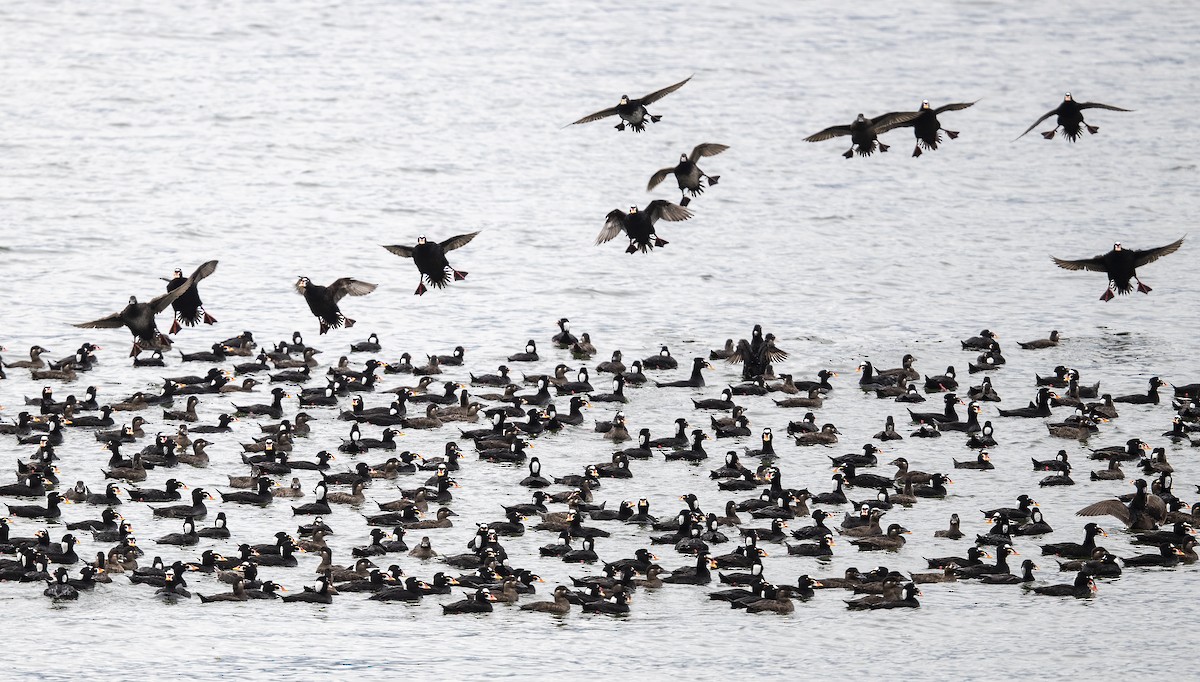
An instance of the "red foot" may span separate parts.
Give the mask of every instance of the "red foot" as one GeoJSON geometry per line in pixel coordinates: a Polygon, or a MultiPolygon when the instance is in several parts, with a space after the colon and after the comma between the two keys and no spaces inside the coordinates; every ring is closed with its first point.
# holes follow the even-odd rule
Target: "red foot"
{"type": "Polygon", "coordinates": [[[465,280],[467,276],[468,272],[462,271],[452,270],[454,279],[456,281],[465,280]]]}
{"type": "Polygon", "coordinates": [[[343,324],[345,328],[351,328],[356,324],[356,320],[347,317],[343,317],[343,324]]]}
{"type": "Polygon", "coordinates": [[[206,324],[211,325],[217,322],[216,318],[212,317],[211,315],[204,311],[203,316],[203,322],[206,324]]]}
{"type": "Polygon", "coordinates": [[[1052,130],[1045,132],[1041,133],[1044,138],[1048,140],[1053,139],[1056,133],[1056,130],[1052,130]]]}
{"type": "Polygon", "coordinates": [[[956,131],[952,131],[943,129],[944,131],[950,139],[956,139],[960,133],[956,131]]]}
{"type": "Polygon", "coordinates": [[[666,240],[661,238],[655,237],[655,246],[662,247],[670,243],[666,240]]]}
{"type": "Polygon", "coordinates": [[[425,286],[423,280],[419,285],[416,291],[415,290],[415,295],[423,295],[427,290],[426,286],[425,286]]]}
{"type": "Polygon", "coordinates": [[[913,157],[917,157],[921,156],[923,153],[918,143],[914,148],[914,151],[912,155],[913,157]]]}
{"type": "Polygon", "coordinates": [[[178,319],[174,320],[169,333],[174,334],[178,333],[182,329],[178,319]]]}
{"type": "Polygon", "coordinates": [[[1114,294],[1111,288],[1110,289],[1106,289],[1105,293],[1099,299],[1106,302],[1114,297],[1114,294]]]}
{"type": "Polygon", "coordinates": [[[323,319],[320,322],[320,329],[319,333],[322,335],[326,334],[330,327],[323,319]]]}
{"type": "Polygon", "coordinates": [[[881,142],[879,144],[881,154],[882,153],[887,152],[890,147],[886,145],[881,142]]]}
{"type": "Polygon", "coordinates": [[[1137,290],[1142,293],[1147,294],[1151,292],[1152,288],[1140,282],[1139,279],[1137,286],[1137,290]]]}
{"type": "Polygon", "coordinates": [[[1090,134],[1094,134],[1098,133],[1098,126],[1094,126],[1085,124],[1086,127],[1090,134]]]}

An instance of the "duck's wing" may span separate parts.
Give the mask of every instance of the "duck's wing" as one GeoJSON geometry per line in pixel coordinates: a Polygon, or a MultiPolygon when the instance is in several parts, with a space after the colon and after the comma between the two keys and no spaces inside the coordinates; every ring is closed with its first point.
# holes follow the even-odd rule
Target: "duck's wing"
{"type": "Polygon", "coordinates": [[[219,261],[215,260],[212,260],[204,263],[195,270],[189,278],[193,284],[202,280],[209,276],[215,272],[219,261]]]}
{"type": "Polygon", "coordinates": [[[815,142],[827,140],[836,137],[849,135],[852,133],[850,125],[839,125],[827,128],[817,133],[804,138],[804,141],[811,142],[815,142]]]}
{"type": "Polygon", "coordinates": [[[921,111],[914,111],[912,112],[891,112],[875,117],[870,120],[870,126],[878,135],[890,129],[910,123],[920,115],[921,111]]]}
{"type": "Polygon", "coordinates": [[[738,343],[736,349],[730,356],[726,358],[726,362],[730,364],[737,364],[743,362],[745,358],[749,357],[751,353],[750,344],[746,339],[741,339],[738,343]]]}
{"type": "Polygon", "coordinates": [[[369,283],[351,278],[339,278],[332,283],[328,288],[331,293],[334,301],[338,301],[348,295],[353,296],[363,296],[372,292],[377,288],[376,284],[369,283]]]}
{"type": "Polygon", "coordinates": [[[712,143],[702,143],[694,148],[689,156],[689,160],[693,163],[704,157],[714,156],[721,153],[730,147],[727,145],[712,143]]]}
{"type": "Polygon", "coordinates": [[[1110,515],[1116,518],[1126,525],[1130,523],[1130,513],[1128,508],[1122,501],[1115,499],[1109,499],[1088,506],[1076,512],[1076,516],[1097,516],[1110,515]]]}
{"type": "Polygon", "coordinates": [[[661,183],[664,179],[675,171],[675,167],[668,168],[664,168],[657,171],[653,174],[647,186],[647,191],[653,190],[657,185],[661,183]]]}
{"type": "Polygon", "coordinates": [[[117,312],[105,317],[93,321],[72,325],[78,328],[117,328],[125,326],[125,322],[121,319],[121,313],[117,312]]]}
{"type": "Polygon", "coordinates": [[[779,362],[787,358],[790,355],[785,351],[778,348],[772,343],[766,347],[766,355],[771,362],[779,362]]]}
{"type": "Polygon", "coordinates": [[[454,236],[444,241],[440,244],[444,251],[450,251],[464,246],[476,237],[480,233],[477,231],[472,233],[454,236]]]}
{"type": "Polygon", "coordinates": [[[398,256],[412,259],[414,247],[401,245],[383,245],[383,248],[398,256]]]}
{"type": "Polygon", "coordinates": [[[1166,503],[1161,497],[1153,494],[1148,494],[1146,508],[1151,517],[1160,522],[1162,522],[1166,517],[1168,510],[1166,503]]]}
{"type": "Polygon", "coordinates": [[[1095,108],[1104,109],[1122,112],[1130,112],[1135,110],[1125,109],[1110,105],[1094,102],[1087,102],[1083,103],[1079,103],[1079,109],[1088,109],[1095,108]]]}
{"type": "Polygon", "coordinates": [[[958,103],[953,103],[944,105],[933,110],[935,115],[948,111],[955,111],[968,108],[974,105],[978,100],[972,102],[958,103]]]}
{"type": "MultiPolygon", "coordinates": [[[[172,290],[152,299],[148,304],[155,315],[161,313],[177,299],[185,293],[190,290],[195,281],[194,275],[187,279],[184,283],[172,290]]],[[[215,270],[215,260],[213,263],[213,270],[215,270]]],[[[202,269],[206,266],[201,266],[202,269]]]]}
{"type": "Polygon", "coordinates": [[[1140,267],[1152,262],[1163,256],[1173,253],[1181,247],[1187,235],[1170,244],[1160,247],[1152,249],[1134,251],[1135,258],[1134,263],[1135,267],[1140,267]]]}
{"type": "Polygon", "coordinates": [[[606,222],[603,228],[597,237],[595,244],[597,245],[605,243],[613,239],[621,233],[624,229],[627,214],[619,209],[615,209],[606,216],[606,222]]]}
{"type": "Polygon", "coordinates": [[[1059,109],[1056,108],[1046,113],[1039,118],[1020,135],[1014,139],[1019,139],[1025,135],[1050,117],[1058,113],[1059,109]]]}
{"type": "Polygon", "coordinates": [[[669,201],[660,199],[650,202],[644,210],[649,216],[651,224],[661,219],[672,222],[688,220],[694,215],[691,211],[669,201]]]}
{"type": "Polygon", "coordinates": [[[1102,255],[1087,259],[1071,260],[1062,259],[1051,256],[1052,260],[1061,268],[1074,271],[1083,270],[1102,272],[1107,272],[1102,255]]]}
{"type": "Polygon", "coordinates": [[[687,83],[694,76],[689,77],[677,83],[653,92],[637,100],[643,105],[651,104],[671,93],[677,90],[687,83]]]}
{"type": "Polygon", "coordinates": [[[615,115],[617,112],[617,108],[613,106],[585,116],[569,125],[573,125],[591,122],[615,115]]]}

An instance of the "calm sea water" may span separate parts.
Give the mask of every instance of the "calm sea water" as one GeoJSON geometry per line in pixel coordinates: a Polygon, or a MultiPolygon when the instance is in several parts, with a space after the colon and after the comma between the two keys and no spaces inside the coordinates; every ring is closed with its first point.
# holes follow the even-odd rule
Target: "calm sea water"
{"type": "MultiPolygon", "coordinates": [[[[70,328],[160,291],[158,278],[216,257],[222,264],[202,292],[220,326],[180,333],[177,348],[198,351],[245,328],[272,342],[300,328],[329,362],[374,330],[384,339],[384,359],[467,346],[468,370],[487,372],[533,337],[546,346],[539,372],[571,358],[548,347],[558,316],[591,333],[602,360],[615,348],[641,358],[665,342],[683,362],[761,322],[792,355],[776,369],[808,377],[823,367],[842,371],[837,394],[819,414],[846,434],[837,449],[781,447],[786,485],[830,489],[825,455],[857,451],[899,406],[854,391],[853,368],[865,357],[889,367],[912,351],[925,374],[968,363],[956,342],[987,327],[999,332],[1010,363],[992,378],[1008,407],[1032,397],[1033,375],[1067,363],[1115,394],[1141,391],[1152,374],[1180,384],[1197,381],[1194,245],[1142,271],[1155,293],[1101,303],[1102,275],[1059,271],[1048,258],[1094,256],[1120,240],[1133,247],[1161,246],[1190,231],[1196,211],[1196,8],[1180,3],[1067,2],[1041,6],[978,2],[848,6],[843,3],[607,3],[323,3],[183,4],[7,3],[0,7],[5,98],[0,110],[0,338],[10,362],[35,342],[63,357],[86,338],[103,343],[102,367],[85,379],[111,400],[184,372],[128,369],[125,332],[70,328]],[[646,257],[592,244],[608,210],[676,196],[671,181],[647,195],[648,176],[702,141],[732,146],[702,166],[722,181],[693,203],[694,220],[660,226],[670,245],[646,257]],[[808,144],[801,138],[857,115],[916,108],[920,102],[980,101],[941,120],[962,136],[915,160],[908,130],[890,133],[891,153],[844,161],[842,141],[808,144]],[[416,271],[378,246],[483,230],[452,262],[471,276],[446,291],[415,298],[416,271]],[[360,326],[323,337],[291,285],[300,274],[322,283],[347,275],[381,284],[376,293],[344,304],[360,326]],[[1016,136],[1065,93],[1135,110],[1088,115],[1101,132],[1076,144],[1016,136]],[[651,108],[664,119],[643,134],[616,133],[608,122],[561,128],[584,114],[694,75],[692,82],[651,108]],[[1058,350],[1021,352],[1014,344],[1056,328],[1069,338],[1058,350]]],[[[414,607],[379,605],[349,594],[327,609],[274,603],[162,607],[147,590],[120,584],[66,605],[51,605],[29,586],[0,584],[13,675],[74,678],[146,673],[194,678],[467,675],[784,676],[801,669],[842,678],[901,668],[945,677],[1061,676],[1081,670],[1144,670],[1148,650],[1160,666],[1181,664],[1194,648],[1195,570],[1132,570],[1088,601],[1033,598],[1007,586],[928,586],[918,612],[848,614],[838,593],[825,592],[787,618],[750,617],[709,602],[704,588],[674,587],[636,596],[631,618],[545,618],[503,607],[488,618],[442,618],[437,598],[414,607]]],[[[976,510],[1032,491],[1057,531],[1045,541],[1079,541],[1083,522],[1073,510],[1131,488],[1125,483],[1088,483],[1084,450],[1047,437],[1040,421],[997,420],[996,472],[956,472],[953,496],[888,515],[914,531],[902,553],[862,557],[844,542],[827,566],[768,547],[767,576],[780,583],[882,564],[905,571],[923,568],[922,557],[966,552],[966,545],[931,537],[957,511],[969,533],[986,531],[976,510]],[[1077,487],[1039,491],[1027,461],[1065,447],[1078,459],[1077,487]]],[[[707,479],[726,447],[720,442],[711,467],[637,461],[633,481],[604,482],[603,500],[650,498],[654,514],[670,517],[687,491],[715,511],[729,498],[707,479]]],[[[467,461],[453,529],[430,532],[439,551],[461,552],[475,523],[501,518],[500,505],[525,500],[524,470],[467,461]]],[[[634,391],[629,423],[665,436],[676,416],[706,422],[687,402],[738,378],[736,367],[710,371],[708,390],[634,391]]],[[[538,440],[547,474],[574,473],[612,449],[591,432],[538,440]]],[[[189,484],[216,487],[243,469],[234,453],[258,429],[247,421],[213,447],[210,469],[174,472],[189,484]]],[[[1162,445],[1170,410],[1130,406],[1092,444],[1111,445],[1138,436],[1162,445]]],[[[954,434],[936,441],[906,440],[886,448],[928,472],[972,456],[954,434]]],[[[266,509],[226,509],[238,538],[257,543],[295,525],[285,504],[266,509]]],[[[514,564],[534,567],[552,585],[588,571],[534,557],[553,535],[532,533],[505,542],[514,564]]],[[[62,451],[62,478],[99,488],[102,457],[87,434],[74,434],[62,451]]],[[[150,539],[178,529],[130,503],[122,509],[151,554],[190,559],[202,550],[156,552],[150,539]]],[[[352,510],[337,511],[331,542],[341,563],[366,535],[352,510]]],[[[0,389],[9,416],[42,386],[13,369],[0,389]]],[[[346,428],[325,409],[298,456],[335,444],[346,428]]],[[[1189,498],[1198,470],[1188,447],[1170,447],[1177,493],[1189,498]]],[[[607,560],[632,555],[646,534],[620,528],[597,548],[607,560]]],[[[755,431],[798,416],[753,397],[746,403],[755,431]]],[[[403,447],[436,455],[450,430],[408,434],[403,447]]],[[[312,580],[313,556],[294,569],[263,570],[295,590],[312,580]]],[[[441,567],[397,557],[407,572],[426,577],[441,567]]],[[[204,422],[229,408],[223,397],[202,403],[204,422]]],[[[1120,555],[1138,553],[1116,532],[1105,543],[1120,555]]],[[[11,460],[29,453],[6,439],[0,451],[11,460]]],[[[1059,581],[1053,560],[1041,560],[1041,579],[1059,581]]],[[[667,549],[660,563],[673,568],[690,562],[667,549]]],[[[223,590],[202,576],[193,591],[223,590]]],[[[71,521],[100,511],[68,507],[71,521]]],[[[1036,558],[1038,541],[1016,543],[1036,558]]],[[[395,497],[378,484],[371,498],[395,497]]]]}

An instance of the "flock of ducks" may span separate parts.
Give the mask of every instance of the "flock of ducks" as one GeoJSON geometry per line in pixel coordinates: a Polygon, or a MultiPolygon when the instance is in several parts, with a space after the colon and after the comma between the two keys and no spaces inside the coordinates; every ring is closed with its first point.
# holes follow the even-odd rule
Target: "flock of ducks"
{"type": "MultiPolygon", "coordinates": [[[[1062,366],[1034,379],[1030,405],[985,415],[1000,400],[989,373],[1011,368],[991,330],[960,342],[980,383],[960,387],[953,365],[934,377],[919,373],[912,354],[891,370],[863,361],[856,385],[825,369],[806,381],[774,368],[789,357],[763,329],[681,366],[666,347],[626,366],[620,349],[593,367],[597,376],[611,376],[611,393],[594,387],[587,365],[571,376],[570,360],[588,361],[599,353],[586,333],[576,338],[563,318],[547,358],[532,339],[494,373],[467,371],[464,346],[415,366],[407,353],[391,361],[374,333],[331,367],[322,367],[300,334],[262,349],[249,331],[179,359],[203,371],[162,377],[162,390],[118,397],[101,384],[62,399],[49,383],[0,432],[19,457],[13,481],[0,487],[9,515],[0,522],[0,580],[31,584],[53,600],[73,600],[92,590],[151,589],[160,600],[201,603],[273,600],[330,604],[360,591],[368,600],[414,602],[438,595],[444,614],[491,612],[497,603],[559,615],[575,610],[613,615],[630,614],[636,592],[687,584],[716,600],[753,613],[791,614],[799,603],[843,592],[849,610],[915,608],[924,584],[964,581],[1017,586],[1037,595],[1092,597],[1097,585],[1137,567],[1172,567],[1197,561],[1192,525],[1200,509],[1175,496],[1167,448],[1192,445],[1200,410],[1200,385],[1186,384],[1163,396],[1167,383],[1154,376],[1144,392],[1113,396],[1082,382],[1078,371],[1062,366]],[[1021,466],[992,456],[1006,420],[1041,419],[1050,437],[1089,444],[1126,410],[1163,411],[1168,431],[1089,451],[1097,469],[1080,481],[1067,449],[1033,463],[1040,488],[1125,479],[1124,465],[1146,473],[1130,495],[1102,499],[1074,513],[1112,519],[1147,553],[1121,556],[1104,547],[1105,528],[1089,522],[1082,543],[1040,541],[1054,529],[1029,493],[983,513],[991,529],[972,538],[961,527],[973,512],[956,504],[949,473],[1021,466]],[[840,552],[909,553],[905,510],[917,504],[943,507],[950,527],[921,533],[971,545],[958,556],[927,558],[929,573],[904,574],[885,566],[819,577],[823,563],[840,552]],[[650,496],[636,493],[638,478],[707,464],[713,438],[727,445],[705,483],[729,499],[720,510],[704,510],[695,491],[682,491],[677,514],[651,515],[650,496]],[[510,485],[472,493],[492,497],[505,509],[503,519],[463,518],[453,510],[461,469],[497,466],[510,485]],[[896,439],[960,437],[975,455],[920,472],[904,457],[881,460],[881,446],[896,439]],[[567,445],[580,439],[612,442],[612,457],[573,474],[543,477],[542,466],[562,471],[562,464],[527,453],[538,440],[567,445]],[[679,388],[691,391],[694,413],[678,417],[666,436],[652,437],[663,425],[632,427],[638,406],[679,388]],[[816,419],[857,392],[889,411],[880,430],[816,419]],[[260,539],[237,529],[247,515],[288,503],[297,524],[260,539]],[[539,601],[535,594],[547,561],[595,566],[539,601]],[[645,543],[628,558],[602,557],[605,539],[620,529],[645,543]],[[711,389],[704,378],[718,360],[741,365],[742,382],[711,389]],[[403,449],[404,432],[433,433],[443,444],[436,455],[403,449]],[[146,504],[155,532],[140,541],[121,511],[146,504]],[[768,549],[796,559],[790,577],[763,571],[768,549]],[[506,539],[530,533],[547,539],[535,554],[513,552],[506,539]],[[311,441],[320,422],[344,423],[348,438],[311,441]],[[343,534],[358,539],[342,566],[327,539],[343,534]],[[63,454],[82,442],[96,442],[108,459],[63,454]],[[1009,561],[1036,546],[1059,565],[1009,561]],[[165,545],[191,555],[177,561],[145,560],[165,545]],[[827,477],[832,465],[832,490],[815,492],[794,482],[827,477]],[[607,403],[613,413],[590,424],[582,410],[607,403]],[[244,471],[215,482],[205,468],[237,466],[244,471]],[[551,370],[516,380],[509,365],[551,370]],[[845,433],[862,434],[863,446],[844,446],[845,433]],[[1056,568],[1068,573],[1064,582],[1037,575],[1056,568]],[[775,422],[752,431],[752,413],[775,422]],[[250,398],[272,382],[267,402],[250,398]],[[412,377],[404,386],[384,387],[394,377],[412,377]],[[846,454],[812,457],[812,448],[846,454]],[[609,486],[634,494],[608,497],[609,486]]],[[[30,372],[30,380],[80,384],[97,365],[99,346],[88,341],[70,356],[50,363],[42,346],[3,368],[30,372]]],[[[167,362],[158,350],[153,358],[137,357],[128,379],[142,380],[167,362]]],[[[1058,331],[1019,346],[1032,354],[1064,343],[1058,331]]]]}
{"type": "MultiPolygon", "coordinates": [[[[176,269],[162,294],[76,327],[129,329],[134,369],[115,386],[94,385],[60,400],[56,387],[82,385],[100,360],[93,342],[52,363],[41,345],[30,346],[28,359],[2,365],[45,385],[0,432],[18,458],[14,479],[0,487],[9,515],[0,521],[0,580],[30,584],[58,602],[92,591],[151,587],[163,601],[204,603],[267,600],[330,604],[359,592],[370,600],[414,603],[439,595],[444,614],[490,613],[498,603],[561,616],[574,610],[619,616],[632,612],[635,593],[683,585],[723,602],[751,613],[789,614],[800,604],[840,589],[850,610],[918,608],[921,585],[962,581],[1015,586],[1037,595],[1091,598],[1098,584],[1136,567],[1172,567],[1197,561],[1192,526],[1200,509],[1175,496],[1166,443],[1190,445],[1200,412],[1197,384],[1176,387],[1169,431],[1090,451],[1100,465],[1087,483],[1125,479],[1123,465],[1143,471],[1132,494],[1103,499],[1074,512],[1082,516],[1111,516],[1147,554],[1119,556],[1100,544],[1108,531],[1089,522],[1082,542],[1040,543],[1053,529],[1028,493],[1015,498],[1016,506],[981,510],[992,528],[972,539],[960,527],[971,511],[955,505],[949,470],[984,472],[1019,464],[991,456],[998,442],[990,405],[1002,401],[986,374],[978,385],[960,387],[953,365],[937,376],[920,375],[910,354],[896,368],[880,370],[864,360],[857,386],[840,382],[829,368],[806,380],[774,369],[790,356],[757,326],[749,338],[690,360],[683,375],[667,347],[627,365],[619,349],[593,370],[612,379],[610,393],[596,388],[585,365],[599,352],[587,334],[576,337],[564,317],[546,358],[533,338],[489,375],[467,372],[464,346],[415,366],[409,353],[389,359],[375,333],[329,367],[299,333],[266,349],[248,331],[178,358],[204,372],[161,377],[161,389],[118,396],[121,387],[169,365],[172,339],[157,328],[156,316],[172,308],[171,333],[218,322],[206,309],[198,286],[219,267],[213,259],[187,275],[176,269]],[[907,552],[905,509],[933,504],[948,511],[949,528],[921,533],[970,545],[961,555],[926,559],[930,572],[904,574],[886,567],[815,578],[835,552],[907,552]],[[712,439],[729,444],[707,484],[729,498],[720,511],[703,509],[696,491],[680,490],[681,509],[669,516],[652,516],[650,495],[607,496],[609,486],[632,493],[642,472],[702,465],[712,439]],[[511,485],[472,493],[496,497],[505,517],[462,519],[453,507],[461,468],[498,466],[511,485]],[[975,455],[920,472],[903,456],[883,463],[878,441],[958,437],[975,455]],[[561,468],[526,451],[542,441],[609,440],[611,458],[549,479],[541,467],[561,468]],[[900,402],[908,414],[887,414],[875,436],[816,417],[857,390],[889,408],[900,402]],[[695,414],[680,415],[662,437],[661,424],[631,427],[648,395],[690,389],[695,414]],[[267,538],[249,537],[234,521],[291,499],[296,525],[267,538]],[[536,599],[539,570],[547,561],[594,566],[595,570],[536,599]],[[1036,562],[1008,563],[1033,543],[1058,561],[1066,581],[1040,579],[1036,562]],[[601,559],[604,542],[619,527],[645,545],[628,557],[601,559]],[[741,366],[741,381],[711,393],[704,377],[716,359],[741,366]],[[121,511],[146,504],[154,524],[153,544],[137,538],[121,511]],[[405,431],[433,432],[442,441],[437,454],[403,449],[405,431]],[[768,547],[793,558],[797,568],[785,577],[763,570],[768,547]],[[808,448],[841,449],[849,431],[862,448],[812,463],[808,448]],[[545,534],[537,554],[513,552],[507,537],[545,534]],[[102,469],[72,447],[94,439],[107,455],[102,469]],[[220,482],[204,474],[214,458],[244,470],[220,482]],[[348,424],[340,443],[313,435],[321,421],[348,424]],[[344,566],[328,541],[337,535],[358,538],[344,566]],[[794,481],[822,479],[831,466],[833,490],[814,492],[794,481]],[[180,548],[186,560],[145,559],[161,546],[180,548]],[[583,410],[606,403],[613,412],[590,427],[583,410]],[[549,369],[517,380],[508,364],[549,369]],[[412,384],[384,387],[392,375],[412,376],[412,384]],[[777,421],[752,430],[751,415],[777,421]],[[650,551],[655,544],[676,557],[664,560],[650,551]],[[802,419],[783,420],[789,410],[807,411],[802,419]]],[[[1048,377],[1035,376],[1029,406],[995,410],[994,420],[1042,419],[1050,437],[1088,444],[1126,409],[1166,412],[1165,382],[1154,376],[1144,393],[1110,396],[1061,365],[1048,377]]],[[[719,181],[698,164],[730,147],[704,142],[651,176],[648,191],[674,175],[680,203],[661,199],[608,214],[597,245],[625,235],[629,254],[666,246],[655,224],[692,218],[689,203],[719,181]]],[[[934,107],[926,100],[917,111],[865,116],[806,137],[811,142],[849,136],[848,158],[889,151],[878,136],[898,127],[913,128],[915,157],[960,134],[942,127],[939,115],[972,107],[972,101],[934,107]]],[[[1135,270],[1181,248],[1184,239],[1150,250],[1122,248],[1086,260],[1053,259],[1061,268],[1104,272],[1110,281],[1102,300],[1136,290],[1149,293],[1135,270]]],[[[384,248],[414,262],[420,277],[417,296],[467,277],[446,256],[476,238],[476,232],[384,248]]],[[[357,323],[340,309],[344,298],[371,294],[378,285],[346,276],[323,286],[301,276],[295,285],[324,333],[357,323]]],[[[663,117],[647,110],[691,78],[578,119],[575,125],[617,116],[619,130],[643,131],[663,117]]],[[[1076,100],[1069,94],[1021,135],[1052,117],[1068,141],[1098,130],[1083,119],[1084,109],[1129,110],[1076,100]]],[[[998,371],[1008,364],[994,333],[962,340],[970,374],[998,371]]],[[[1032,458],[1040,487],[1077,485],[1066,448],[1050,459],[1032,458]]],[[[1054,348],[1064,340],[1058,332],[1020,345],[1024,352],[1054,348]]]]}

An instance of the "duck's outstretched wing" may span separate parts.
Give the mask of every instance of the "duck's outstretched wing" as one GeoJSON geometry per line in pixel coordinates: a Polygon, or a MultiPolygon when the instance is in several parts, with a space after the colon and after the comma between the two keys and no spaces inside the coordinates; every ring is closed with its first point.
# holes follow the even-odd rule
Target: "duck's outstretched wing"
{"type": "Polygon", "coordinates": [[[1181,247],[1186,237],[1186,235],[1178,240],[1167,245],[1161,247],[1145,250],[1139,250],[1134,252],[1135,256],[1134,267],[1140,267],[1152,262],[1163,256],[1173,253],[1181,247]]]}
{"type": "Polygon", "coordinates": [[[606,216],[606,222],[595,242],[596,245],[602,244],[612,240],[624,230],[627,214],[619,209],[615,209],[606,216]]]}
{"type": "Polygon", "coordinates": [[[211,260],[200,265],[189,278],[193,284],[202,280],[213,274],[216,271],[219,260],[211,260]]]}
{"type": "Polygon", "coordinates": [[[1106,268],[1103,261],[1103,256],[1097,256],[1089,259],[1069,260],[1059,258],[1051,256],[1052,260],[1061,268],[1074,271],[1083,270],[1102,272],[1106,272],[1106,268]]]}
{"type": "Polygon", "coordinates": [[[1057,108],[1046,113],[1039,118],[1020,135],[1014,139],[1019,139],[1025,135],[1050,117],[1058,113],[1059,109],[1057,108]]]}
{"type": "Polygon", "coordinates": [[[117,328],[125,326],[125,322],[121,319],[121,313],[117,312],[105,317],[93,321],[72,325],[78,328],[117,328]]]}
{"type": "Polygon", "coordinates": [[[712,143],[702,143],[694,148],[689,156],[689,160],[693,163],[704,157],[714,156],[721,153],[730,147],[727,145],[712,143]]]}
{"type": "Polygon", "coordinates": [[[1076,512],[1076,516],[1096,516],[1111,515],[1127,525],[1129,524],[1131,517],[1127,505],[1116,499],[1109,499],[1088,506],[1076,512]]]}
{"type": "Polygon", "coordinates": [[[974,105],[978,100],[971,102],[946,104],[933,110],[935,115],[948,111],[955,111],[968,108],[974,105]]]}
{"type": "Polygon", "coordinates": [[[647,191],[651,191],[667,177],[675,171],[675,167],[668,168],[664,168],[657,171],[651,177],[647,186],[647,191]]]}
{"type": "Polygon", "coordinates": [[[616,107],[610,107],[588,115],[583,117],[578,120],[571,123],[570,125],[573,125],[591,122],[615,115],[616,115],[617,111],[616,107]]]}
{"type": "Polygon", "coordinates": [[[730,364],[737,364],[743,362],[751,353],[750,343],[745,339],[740,339],[734,352],[726,358],[726,362],[730,364]]]}
{"type": "Polygon", "coordinates": [[[677,83],[653,92],[643,97],[638,100],[641,104],[645,105],[653,103],[677,90],[687,83],[694,76],[689,77],[677,83]]]}
{"type": "Polygon", "coordinates": [[[402,257],[409,258],[413,258],[413,251],[414,247],[402,245],[383,245],[383,248],[396,255],[402,257]]]}
{"type": "Polygon", "coordinates": [[[1081,110],[1095,108],[1104,109],[1122,112],[1130,112],[1134,111],[1106,104],[1093,102],[1085,102],[1078,105],[1081,110]]]}
{"type": "Polygon", "coordinates": [[[877,134],[881,134],[893,128],[907,124],[917,118],[921,113],[919,110],[912,112],[891,112],[875,117],[870,120],[870,126],[877,134]]]}
{"type": "Polygon", "coordinates": [[[328,287],[335,302],[347,296],[363,296],[372,292],[377,288],[376,284],[369,283],[351,278],[339,278],[328,287]]]}
{"type": "Polygon", "coordinates": [[[849,135],[852,133],[850,125],[839,125],[837,126],[832,126],[805,138],[804,141],[811,142],[823,141],[837,137],[849,135]]]}
{"type": "Polygon", "coordinates": [[[480,232],[477,231],[472,233],[454,236],[444,241],[440,244],[444,251],[450,251],[464,246],[475,238],[480,232]]]}
{"type": "Polygon", "coordinates": [[[650,202],[644,210],[648,215],[652,223],[660,219],[672,222],[682,221],[690,219],[694,214],[689,210],[669,201],[660,199],[650,202]]]}

